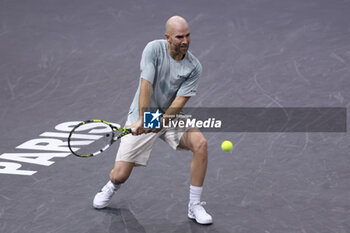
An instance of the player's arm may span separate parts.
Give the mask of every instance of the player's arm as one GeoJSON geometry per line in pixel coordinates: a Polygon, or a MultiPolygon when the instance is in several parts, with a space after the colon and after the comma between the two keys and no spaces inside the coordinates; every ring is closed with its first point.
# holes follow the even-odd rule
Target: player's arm
{"type": "MultiPolygon", "coordinates": [[[[190,96],[177,96],[173,101],[169,108],[167,110],[163,115],[163,117],[161,117],[161,125],[163,128],[163,123],[167,123],[166,124],[178,114],[179,114],[186,103],[190,98],[190,96]],[[167,116],[172,116],[170,117],[165,117],[167,116]]],[[[146,129],[142,132],[147,133],[154,132],[158,132],[161,130],[159,129],[146,129]]]]}
{"type": "Polygon", "coordinates": [[[139,98],[139,120],[143,121],[143,112],[147,110],[149,106],[151,90],[152,90],[152,84],[148,81],[142,78],[141,79],[141,84],[139,98]]]}
{"type": "Polygon", "coordinates": [[[155,60],[157,56],[156,51],[158,47],[154,42],[151,42],[146,45],[142,54],[140,65],[141,75],[140,74],[141,80],[139,98],[139,118],[137,122],[131,127],[135,129],[133,135],[138,135],[144,133],[143,124],[143,112],[148,109],[150,100],[150,96],[155,75],[155,60]]]}
{"type": "Polygon", "coordinates": [[[135,135],[139,135],[145,132],[144,131],[142,124],[143,122],[143,112],[148,109],[149,105],[150,98],[150,94],[152,89],[152,84],[148,81],[142,78],[141,79],[141,83],[139,97],[139,117],[138,121],[130,128],[134,128],[134,130],[133,134],[135,135]]]}
{"type": "Polygon", "coordinates": [[[172,103],[166,112],[161,119],[162,125],[164,121],[164,123],[168,123],[173,117],[163,117],[166,116],[175,116],[180,113],[180,112],[190,98],[190,96],[177,96],[172,103]]]}
{"type": "MultiPolygon", "coordinates": [[[[167,111],[164,115],[167,116],[175,116],[180,113],[180,112],[184,106],[190,98],[190,97],[195,95],[198,84],[198,80],[200,76],[202,71],[202,67],[200,63],[198,62],[197,66],[195,68],[191,73],[190,77],[185,81],[183,82],[178,91],[176,97],[167,111]]],[[[162,124],[165,123],[167,124],[173,117],[163,117],[165,118],[161,119],[162,124]]]]}

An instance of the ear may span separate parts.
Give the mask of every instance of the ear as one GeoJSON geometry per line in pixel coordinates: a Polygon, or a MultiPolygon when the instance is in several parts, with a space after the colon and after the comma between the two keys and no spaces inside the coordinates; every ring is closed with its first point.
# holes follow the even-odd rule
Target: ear
{"type": "Polygon", "coordinates": [[[165,37],[168,42],[170,38],[170,36],[166,33],[165,33],[165,37]]]}

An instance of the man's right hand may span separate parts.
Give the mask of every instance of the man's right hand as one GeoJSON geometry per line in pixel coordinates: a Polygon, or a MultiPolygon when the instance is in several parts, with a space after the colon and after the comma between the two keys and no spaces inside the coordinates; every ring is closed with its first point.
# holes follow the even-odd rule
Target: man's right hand
{"type": "Polygon", "coordinates": [[[133,130],[132,134],[135,135],[139,135],[145,133],[145,130],[143,128],[143,120],[141,119],[139,119],[136,123],[129,127],[133,129],[133,130]]]}

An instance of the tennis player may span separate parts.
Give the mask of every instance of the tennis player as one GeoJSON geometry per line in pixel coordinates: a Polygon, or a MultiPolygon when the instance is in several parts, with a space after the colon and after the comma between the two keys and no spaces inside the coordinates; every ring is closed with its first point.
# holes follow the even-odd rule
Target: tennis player
{"type": "Polygon", "coordinates": [[[166,27],[165,40],[155,40],[148,43],[144,49],[140,63],[141,73],[138,88],[130,108],[127,121],[125,127],[130,127],[135,129],[133,135],[124,136],[121,140],[114,167],[110,173],[110,180],[95,197],[93,201],[93,206],[98,209],[107,207],[110,202],[113,195],[128,178],[135,166],[146,166],[153,146],[158,137],[165,141],[175,150],[187,149],[193,151],[193,156],[190,169],[191,183],[189,192],[188,217],[195,220],[201,224],[211,224],[213,221],[211,216],[206,211],[203,206],[205,203],[201,201],[202,188],[206,173],[208,158],[207,141],[199,130],[194,128],[186,130],[178,130],[174,128],[162,128],[158,130],[143,129],[143,113],[147,108],[158,109],[167,115],[175,115],[179,113],[182,108],[191,97],[195,95],[202,69],[201,65],[197,58],[188,50],[190,43],[190,33],[188,25],[185,19],[179,16],[173,16],[167,20],[166,27]]]}

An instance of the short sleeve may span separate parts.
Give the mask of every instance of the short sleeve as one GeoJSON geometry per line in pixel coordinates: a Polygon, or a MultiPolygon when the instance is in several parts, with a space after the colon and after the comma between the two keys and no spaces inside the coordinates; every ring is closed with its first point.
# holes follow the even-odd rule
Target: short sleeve
{"type": "Polygon", "coordinates": [[[142,78],[148,81],[149,81],[152,85],[155,77],[156,56],[156,50],[154,45],[155,44],[151,42],[147,44],[143,51],[140,64],[141,76],[140,74],[141,78],[142,78]]]}
{"type": "Polygon", "coordinates": [[[196,67],[193,71],[188,79],[182,83],[177,93],[177,96],[185,96],[183,97],[191,96],[195,96],[197,91],[198,83],[199,78],[202,72],[202,67],[200,63],[198,63],[196,67]]]}

